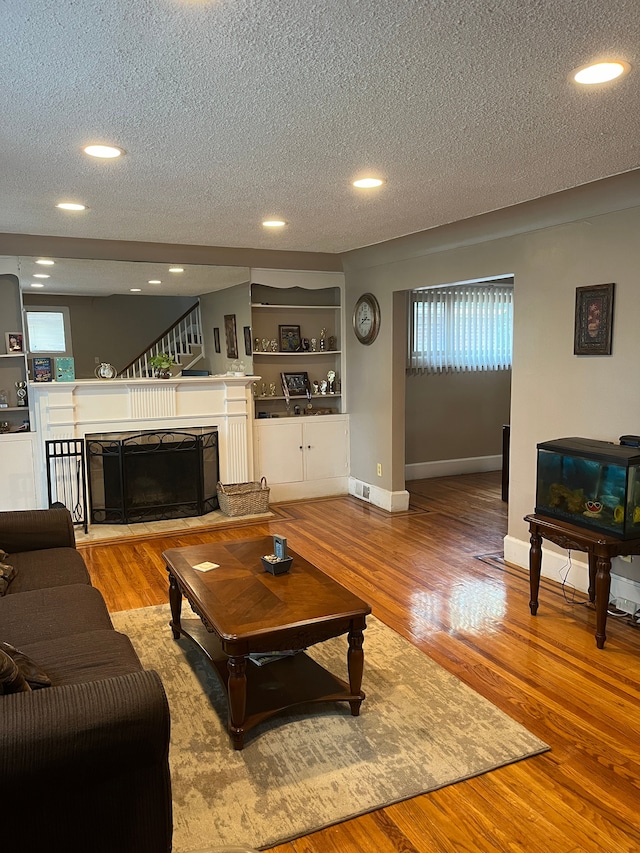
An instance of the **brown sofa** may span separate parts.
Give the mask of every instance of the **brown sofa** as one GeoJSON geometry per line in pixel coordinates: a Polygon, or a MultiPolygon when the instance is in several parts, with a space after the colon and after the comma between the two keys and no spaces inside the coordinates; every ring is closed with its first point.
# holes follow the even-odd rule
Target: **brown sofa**
{"type": "Polygon", "coordinates": [[[73,526],[67,509],[0,512],[0,548],[8,554],[1,561],[17,570],[0,597],[0,640],[27,656],[26,661],[4,644],[0,662],[18,667],[17,681],[7,678],[0,690],[0,799],[4,807],[0,839],[2,849],[24,853],[59,850],[69,853],[167,853],[171,850],[172,818],[169,766],[169,711],[163,687],[157,672],[145,671],[128,637],[115,631],[100,592],[91,585],[86,566],[76,547],[73,526]],[[52,685],[40,688],[39,682],[49,679],[52,685]]]}

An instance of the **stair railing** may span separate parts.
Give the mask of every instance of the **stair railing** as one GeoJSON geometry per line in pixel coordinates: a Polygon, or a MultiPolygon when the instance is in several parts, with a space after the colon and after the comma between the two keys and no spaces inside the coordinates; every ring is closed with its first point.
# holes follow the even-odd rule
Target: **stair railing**
{"type": "Polygon", "coordinates": [[[191,364],[203,357],[202,322],[199,301],[195,306],[186,312],[170,327],[155,340],[142,352],[128,363],[118,374],[119,378],[133,379],[153,376],[154,370],[149,361],[151,357],[165,353],[172,355],[180,370],[185,369],[191,364]],[[192,346],[200,347],[200,353],[194,357],[192,346]]]}

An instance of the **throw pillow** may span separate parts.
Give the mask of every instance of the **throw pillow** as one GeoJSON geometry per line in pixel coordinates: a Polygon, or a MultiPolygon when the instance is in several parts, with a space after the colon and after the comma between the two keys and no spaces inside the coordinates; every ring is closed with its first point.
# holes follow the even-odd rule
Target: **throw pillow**
{"type": "Polygon", "coordinates": [[[21,692],[29,692],[31,689],[26,680],[20,671],[16,661],[9,655],[0,649],[0,695],[4,695],[21,692]]]}
{"type": "Polygon", "coordinates": [[[52,682],[45,672],[31,659],[25,654],[10,644],[5,642],[0,642],[0,652],[13,660],[22,676],[30,689],[35,690],[51,686],[52,682]]]}
{"type": "Polygon", "coordinates": [[[0,596],[3,596],[6,592],[10,583],[17,574],[17,570],[11,566],[0,562],[0,596]]]}
{"type": "Polygon", "coordinates": [[[7,552],[0,548],[0,562],[2,562],[9,556],[8,552],[7,552]]]}

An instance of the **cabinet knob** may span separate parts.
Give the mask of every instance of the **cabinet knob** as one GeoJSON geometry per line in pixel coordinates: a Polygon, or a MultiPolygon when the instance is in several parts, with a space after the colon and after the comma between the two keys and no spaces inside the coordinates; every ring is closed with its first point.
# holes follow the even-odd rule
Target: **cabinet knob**
{"type": "Polygon", "coordinates": [[[302,452],[303,449],[303,446],[301,445],[300,444],[299,448],[302,452]]]}
{"type": "Polygon", "coordinates": [[[311,445],[307,445],[307,449],[311,449],[311,445]]]}

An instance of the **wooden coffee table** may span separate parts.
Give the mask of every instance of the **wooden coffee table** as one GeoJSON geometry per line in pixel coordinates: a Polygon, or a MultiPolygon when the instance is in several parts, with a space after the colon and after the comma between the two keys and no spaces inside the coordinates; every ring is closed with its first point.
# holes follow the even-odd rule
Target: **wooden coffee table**
{"type": "Polygon", "coordinates": [[[305,702],[349,701],[352,715],[357,716],[365,696],[361,686],[364,662],[363,635],[370,606],[289,548],[293,561],[289,573],[275,576],[263,570],[260,557],[273,551],[272,536],[254,539],[220,542],[168,550],[163,553],[169,575],[169,595],[172,617],[171,626],[174,638],[184,635],[199,646],[211,662],[227,692],[228,706],[228,729],[235,749],[243,749],[245,733],[266,718],[305,702]],[[348,634],[348,683],[333,675],[303,652],[259,667],[247,657],[252,653],[303,649],[341,634],[348,634]],[[191,634],[180,624],[183,594],[208,631],[203,642],[191,634]],[[219,567],[203,573],[192,567],[205,562],[217,563],[219,567]]]}

